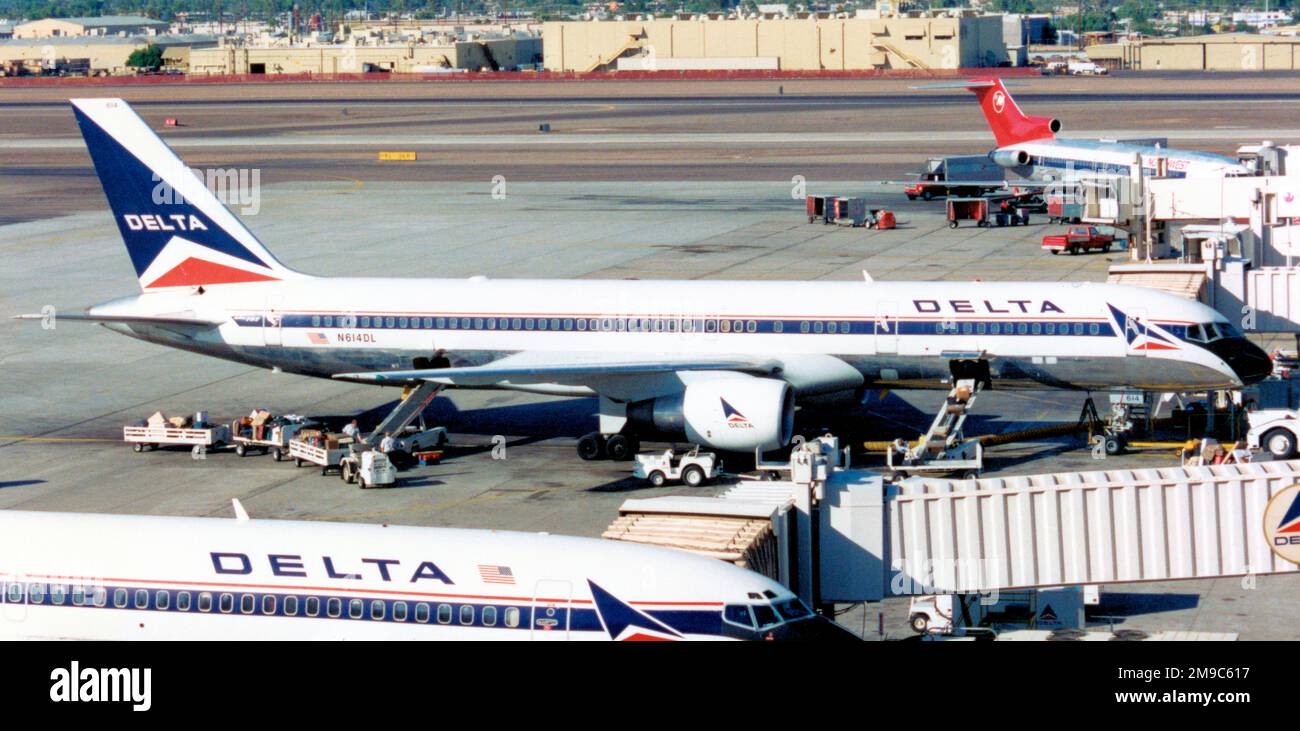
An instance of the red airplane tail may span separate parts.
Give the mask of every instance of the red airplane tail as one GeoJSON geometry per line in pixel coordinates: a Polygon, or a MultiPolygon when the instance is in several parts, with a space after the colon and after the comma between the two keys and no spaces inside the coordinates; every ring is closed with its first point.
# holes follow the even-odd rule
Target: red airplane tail
{"type": "Polygon", "coordinates": [[[972,80],[961,85],[975,93],[999,147],[1042,139],[1054,139],[1055,134],[1060,128],[1060,122],[1053,118],[1024,115],[999,78],[972,80]]]}

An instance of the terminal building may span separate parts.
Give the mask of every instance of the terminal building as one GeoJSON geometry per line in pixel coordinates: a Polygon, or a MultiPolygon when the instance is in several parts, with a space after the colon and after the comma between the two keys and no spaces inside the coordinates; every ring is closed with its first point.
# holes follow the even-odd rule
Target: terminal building
{"type": "Polygon", "coordinates": [[[545,69],[556,72],[586,72],[608,70],[725,70],[748,69],[779,70],[816,70],[951,69],[1010,65],[1001,16],[961,12],[886,16],[869,10],[856,17],[739,18],[708,18],[554,22],[544,23],[545,69]]]}

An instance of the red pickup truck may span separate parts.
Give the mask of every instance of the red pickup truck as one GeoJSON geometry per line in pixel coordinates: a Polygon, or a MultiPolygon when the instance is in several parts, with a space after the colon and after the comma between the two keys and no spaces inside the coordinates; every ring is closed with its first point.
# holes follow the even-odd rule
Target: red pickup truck
{"type": "Polygon", "coordinates": [[[1055,255],[1064,251],[1069,254],[1073,254],[1098,248],[1104,252],[1109,252],[1114,241],[1114,235],[1101,233],[1095,226],[1071,226],[1066,234],[1050,235],[1043,236],[1042,247],[1055,255]]]}

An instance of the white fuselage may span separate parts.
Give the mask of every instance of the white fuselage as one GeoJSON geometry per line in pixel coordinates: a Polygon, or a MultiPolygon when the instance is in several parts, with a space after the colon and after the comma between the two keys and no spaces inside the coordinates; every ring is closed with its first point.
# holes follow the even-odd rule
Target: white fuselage
{"type": "MultiPolygon", "coordinates": [[[[998,387],[1099,389],[1121,387],[1179,390],[1234,387],[1242,382],[1222,355],[1177,337],[1178,328],[1224,319],[1200,303],[1152,290],[1094,283],[685,281],[325,279],[311,277],[282,282],[213,286],[202,292],[186,288],[149,292],[96,307],[91,313],[125,316],[184,312],[222,324],[196,333],[156,325],[114,324],[112,328],[156,342],[201,353],[312,376],[412,368],[415,358],[443,357],[451,367],[480,365],[514,353],[557,354],[580,361],[584,353],[653,357],[661,355],[734,355],[777,359],[783,377],[799,391],[827,390],[827,384],[938,387],[954,358],[987,360],[998,387]],[[1146,348],[1132,331],[1150,326],[1165,334],[1168,347],[1146,348]]],[[[556,386],[554,393],[592,393],[583,387],[556,386]]]]}
{"type": "Polygon", "coordinates": [[[495,531],[284,521],[236,520],[0,511],[0,639],[462,639],[485,640],[677,639],[751,639],[843,631],[811,615],[789,590],[761,575],[712,559],[674,550],[603,540],[495,531]],[[723,620],[727,605],[734,621],[723,620]]]}
{"type": "Polygon", "coordinates": [[[998,151],[1022,151],[1029,155],[1030,165],[1012,168],[1017,174],[1033,180],[1064,181],[1076,179],[1082,175],[1102,174],[1129,177],[1136,159],[1141,158],[1143,176],[1210,178],[1250,174],[1248,170],[1236,160],[1223,156],[1196,151],[1112,142],[1060,138],[1018,143],[1001,147],[998,151]]]}

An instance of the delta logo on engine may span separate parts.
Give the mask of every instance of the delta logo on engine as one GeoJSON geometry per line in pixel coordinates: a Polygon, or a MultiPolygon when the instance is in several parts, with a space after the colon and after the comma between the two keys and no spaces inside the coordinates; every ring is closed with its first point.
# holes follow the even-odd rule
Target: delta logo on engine
{"type": "Polygon", "coordinates": [[[1267,505],[1264,516],[1264,529],[1271,548],[1278,556],[1292,563],[1300,564],[1300,483],[1287,488],[1273,496],[1267,505]]]}
{"type": "Polygon", "coordinates": [[[720,400],[726,422],[729,428],[738,429],[754,429],[752,423],[740,412],[725,400],[720,397],[720,400]]]}

